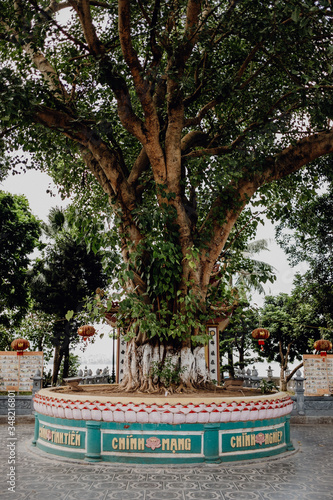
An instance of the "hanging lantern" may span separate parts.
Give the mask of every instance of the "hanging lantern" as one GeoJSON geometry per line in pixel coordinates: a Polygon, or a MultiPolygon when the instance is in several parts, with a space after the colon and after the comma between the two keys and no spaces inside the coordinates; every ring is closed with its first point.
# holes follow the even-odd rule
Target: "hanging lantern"
{"type": "Polygon", "coordinates": [[[332,348],[332,344],[329,340],[321,339],[314,342],[314,349],[317,351],[319,351],[321,356],[327,356],[327,351],[331,350],[332,348]]]}
{"type": "Polygon", "coordinates": [[[29,348],[30,346],[30,345],[29,341],[25,339],[19,338],[20,339],[15,339],[11,344],[11,348],[15,351],[17,351],[17,355],[23,355],[23,351],[29,348]]]}
{"type": "Polygon", "coordinates": [[[84,341],[86,341],[92,336],[96,333],[96,331],[94,327],[89,325],[84,325],[78,328],[78,335],[82,336],[84,341]]]}
{"type": "Polygon", "coordinates": [[[256,329],[252,331],[252,335],[253,339],[258,340],[258,343],[261,347],[262,352],[264,350],[264,346],[263,348],[266,339],[268,339],[270,335],[269,330],[268,330],[264,328],[256,328],[256,329]]]}

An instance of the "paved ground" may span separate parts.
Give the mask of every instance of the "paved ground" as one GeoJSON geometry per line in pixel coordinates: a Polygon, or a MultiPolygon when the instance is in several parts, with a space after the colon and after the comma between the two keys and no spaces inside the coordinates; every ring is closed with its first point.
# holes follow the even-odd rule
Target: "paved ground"
{"type": "Polygon", "coordinates": [[[30,443],[33,436],[33,424],[19,423],[16,428],[17,444],[15,451],[16,467],[16,493],[8,491],[6,482],[9,469],[8,458],[11,450],[6,446],[10,440],[7,425],[0,425],[0,500],[109,500],[113,499],[122,500],[207,500],[211,499],[230,500],[333,500],[333,425],[292,425],[292,438],[297,451],[287,456],[261,461],[233,464],[182,466],[99,465],[79,463],[52,458],[30,447],[30,443]]]}

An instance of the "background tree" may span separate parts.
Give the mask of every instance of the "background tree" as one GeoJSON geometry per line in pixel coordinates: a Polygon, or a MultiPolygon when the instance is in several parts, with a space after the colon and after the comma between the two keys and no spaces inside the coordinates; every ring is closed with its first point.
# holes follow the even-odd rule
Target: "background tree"
{"type": "Polygon", "coordinates": [[[260,316],[261,326],[268,329],[270,333],[270,337],[265,342],[264,351],[260,351],[257,341],[253,341],[253,345],[256,351],[267,359],[268,362],[277,361],[280,365],[280,390],[287,390],[287,384],[297,370],[303,366],[302,355],[312,352],[311,341],[316,338],[319,332],[319,328],[318,319],[315,315],[309,302],[305,302],[295,295],[288,295],[283,293],[276,296],[266,296],[263,307],[260,311],[260,316]],[[288,364],[296,360],[301,361],[300,364],[287,374],[288,364]]]}
{"type": "Polygon", "coordinates": [[[52,383],[56,384],[61,363],[64,357],[63,370],[63,376],[67,377],[69,372],[70,350],[70,345],[78,340],[77,334],[78,320],[76,316],[70,319],[65,319],[69,310],[78,313],[82,310],[85,299],[95,293],[97,287],[103,287],[106,283],[100,256],[88,251],[84,242],[80,241],[67,223],[65,213],[58,209],[51,211],[47,231],[49,235],[54,235],[55,239],[48,244],[44,251],[44,256],[36,261],[31,272],[31,293],[35,303],[35,309],[53,316],[52,335],[51,341],[55,348],[52,383]]]}
{"type": "MultiPolygon", "coordinates": [[[[235,367],[242,369],[247,365],[246,353],[252,346],[250,333],[257,325],[257,314],[251,305],[253,292],[264,294],[263,283],[272,282],[276,279],[273,266],[254,258],[257,253],[268,249],[266,240],[258,240],[249,243],[247,239],[248,235],[241,234],[237,238],[237,245],[233,245],[225,257],[224,272],[217,275],[222,280],[228,279],[230,290],[230,300],[233,295],[233,308],[226,316],[221,318],[219,325],[220,343],[220,356],[227,356],[228,360],[226,364],[222,364],[222,370],[228,370],[230,378],[235,376],[235,367]],[[238,361],[234,364],[234,354],[238,357],[238,361]]],[[[224,300],[227,295],[226,287],[218,286],[220,295],[222,288],[224,300]]]]}
{"type": "Polygon", "coordinates": [[[310,199],[305,201],[301,204],[295,204],[290,212],[284,214],[277,229],[278,241],[287,254],[290,264],[295,265],[304,261],[309,269],[302,275],[298,273],[294,282],[298,295],[307,302],[311,302],[312,308],[321,319],[321,323],[327,328],[332,328],[333,324],[333,224],[332,218],[333,208],[333,183],[331,168],[325,172],[327,178],[324,187],[310,199]]]}
{"type": "Polygon", "coordinates": [[[248,303],[244,303],[237,308],[231,319],[229,324],[223,332],[222,336],[220,338],[220,355],[222,359],[222,363],[221,370],[228,370],[229,377],[233,378],[235,375],[235,369],[236,367],[242,370],[247,366],[256,362],[253,355],[253,344],[251,340],[251,333],[258,325],[258,317],[257,313],[248,303]],[[223,356],[227,356],[227,363],[223,363],[223,356]]]}
{"type": "Polygon", "coordinates": [[[332,8],[330,0],[295,0],[283,2],[182,0],[178,2],[158,1],[148,3],[119,0],[111,3],[82,0],[67,2],[28,0],[3,0],[0,6],[0,54],[2,69],[0,76],[0,111],[2,148],[13,150],[22,146],[33,154],[34,165],[48,169],[67,191],[76,191],[78,197],[89,188],[89,198],[107,196],[113,211],[123,263],[121,283],[126,296],[121,305],[123,323],[129,340],[123,389],[158,390],[150,375],[151,362],[161,362],[171,354],[181,372],[182,385],[189,389],[205,385],[210,380],[204,365],[204,324],[211,316],[212,299],[210,281],[214,266],[223,264],[224,250],[240,231],[249,215],[246,207],[257,192],[256,204],[271,202],[273,197],[282,204],[293,194],[312,189],[311,173],[300,169],[333,152],[332,108],[332,8]],[[91,175],[98,181],[99,188],[92,187],[91,175]],[[294,177],[276,185],[290,174],[294,177]]]}
{"type": "Polygon", "coordinates": [[[27,274],[32,252],[38,247],[40,234],[41,234],[40,221],[31,213],[27,199],[23,196],[15,195],[0,191],[0,246],[1,250],[0,257],[0,324],[7,339],[4,344],[4,338],[2,335],[2,349],[6,350],[10,348],[11,335],[5,333],[6,329],[17,326],[24,317],[29,307],[29,292],[27,274]]]}

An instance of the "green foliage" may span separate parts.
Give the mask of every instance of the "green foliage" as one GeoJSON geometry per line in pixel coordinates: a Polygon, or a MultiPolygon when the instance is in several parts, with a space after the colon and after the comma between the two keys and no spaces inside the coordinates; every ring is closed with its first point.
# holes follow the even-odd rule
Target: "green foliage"
{"type": "Polygon", "coordinates": [[[241,303],[234,312],[230,320],[229,324],[225,329],[220,336],[219,348],[221,367],[221,371],[227,370],[230,376],[234,377],[234,370],[237,366],[241,369],[257,361],[253,355],[251,337],[251,333],[258,325],[257,315],[256,311],[251,308],[248,303],[241,303]]]}
{"type": "Polygon", "coordinates": [[[135,337],[138,331],[145,333],[149,339],[158,339],[162,342],[167,341],[172,341],[176,344],[191,336],[191,331],[196,331],[196,335],[191,337],[191,342],[199,344],[204,344],[208,342],[205,325],[210,316],[204,311],[200,311],[200,306],[197,295],[190,291],[185,297],[182,297],[179,291],[177,302],[179,306],[177,311],[170,310],[169,303],[163,300],[156,300],[156,303],[150,304],[145,303],[143,298],[135,294],[128,294],[126,298],[120,303],[120,311],[119,326],[127,329],[125,340],[129,340],[135,337]]]}
{"type": "Polygon", "coordinates": [[[181,375],[184,371],[184,368],[180,368],[179,366],[173,364],[171,358],[165,358],[164,362],[151,362],[151,376],[153,380],[157,378],[161,381],[166,388],[167,388],[173,385],[179,385],[181,380],[180,379],[181,375]]]}
{"type": "Polygon", "coordinates": [[[260,389],[262,394],[269,394],[277,390],[277,388],[274,382],[272,381],[268,381],[264,379],[262,379],[260,383],[260,389]]]}
{"type": "MultiPolygon", "coordinates": [[[[33,307],[30,303],[30,309],[26,315],[21,320],[20,324],[9,329],[6,329],[11,339],[22,337],[26,339],[30,342],[30,350],[35,351],[43,351],[44,362],[48,362],[52,356],[53,346],[51,341],[55,316],[43,313],[42,311],[32,311],[33,307]]],[[[1,336],[3,340],[5,337],[5,332],[1,336]]]]}
{"type": "Polygon", "coordinates": [[[106,278],[102,268],[100,256],[88,251],[84,242],[78,240],[76,230],[72,230],[63,212],[58,209],[51,212],[47,233],[52,239],[45,247],[42,256],[36,260],[30,273],[30,284],[31,294],[34,301],[34,309],[52,317],[52,325],[49,339],[54,347],[60,348],[60,360],[64,353],[68,360],[69,346],[78,341],[77,330],[81,317],[76,315],[83,309],[85,298],[94,295],[98,286],[105,286],[106,278]]]}
{"type": "Polygon", "coordinates": [[[40,226],[40,222],[30,211],[27,199],[24,196],[14,195],[0,191],[0,242],[1,246],[0,263],[0,324],[6,327],[18,325],[25,314],[29,306],[29,295],[27,275],[30,260],[30,256],[33,251],[39,244],[39,238],[41,231],[40,226]]]}
{"type": "Polygon", "coordinates": [[[257,341],[252,340],[254,349],[269,361],[276,361],[281,363],[280,348],[281,348],[284,356],[288,353],[289,361],[292,362],[296,359],[301,360],[303,354],[309,353],[309,339],[317,335],[316,326],[318,326],[317,319],[313,313],[310,303],[305,303],[295,295],[288,296],[282,293],[274,297],[266,295],[264,305],[260,311],[260,321],[263,328],[267,328],[270,332],[270,336],[265,342],[264,351],[260,351],[257,341]]]}
{"type": "Polygon", "coordinates": [[[67,374],[64,374],[64,364],[65,360],[63,358],[62,362],[60,366],[59,375],[61,381],[62,381],[64,377],[76,377],[80,366],[80,359],[78,355],[73,355],[75,354],[71,353],[69,355],[69,369],[67,374]]]}
{"type": "Polygon", "coordinates": [[[285,214],[277,230],[278,241],[284,249],[291,264],[295,265],[304,261],[309,269],[303,275],[297,274],[294,282],[295,292],[300,299],[306,303],[311,303],[312,310],[319,317],[319,325],[333,328],[333,277],[332,273],[333,265],[332,251],[333,237],[332,213],[333,207],[333,190],[331,164],[323,165],[323,172],[326,177],[326,185],[316,191],[311,198],[300,204],[295,205],[291,213],[285,214]]]}

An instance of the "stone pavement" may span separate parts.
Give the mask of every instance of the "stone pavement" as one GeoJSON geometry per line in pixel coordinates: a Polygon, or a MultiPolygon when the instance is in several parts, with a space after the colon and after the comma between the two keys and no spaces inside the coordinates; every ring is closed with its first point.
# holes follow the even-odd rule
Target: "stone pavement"
{"type": "Polygon", "coordinates": [[[21,420],[16,427],[17,444],[15,448],[15,468],[16,486],[15,493],[8,491],[6,482],[9,469],[8,458],[11,451],[7,446],[11,439],[8,434],[7,425],[2,421],[0,428],[0,500],[116,500],[207,500],[211,499],[232,500],[333,500],[333,425],[324,424],[292,425],[292,438],[296,451],[287,456],[240,463],[164,466],[158,465],[90,464],[50,457],[30,446],[33,435],[33,424],[21,420]]]}

